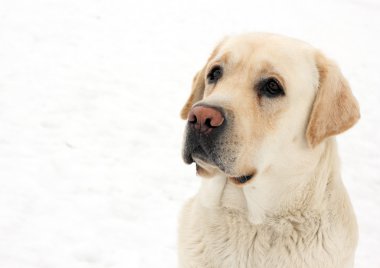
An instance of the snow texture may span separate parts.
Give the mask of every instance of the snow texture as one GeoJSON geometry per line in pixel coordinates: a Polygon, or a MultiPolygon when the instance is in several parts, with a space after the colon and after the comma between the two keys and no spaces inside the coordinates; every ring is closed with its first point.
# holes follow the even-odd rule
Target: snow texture
{"type": "Polygon", "coordinates": [[[359,124],[339,138],[343,177],[356,211],[360,228],[360,240],[356,257],[356,267],[380,267],[380,126],[380,35],[380,2],[376,0],[261,1],[186,1],[60,0],[4,1],[0,5],[0,268],[151,267],[176,267],[177,216],[184,201],[196,192],[200,181],[195,175],[194,166],[186,166],[180,158],[184,122],[179,119],[179,111],[189,92],[193,75],[205,62],[214,45],[225,35],[253,31],[274,32],[292,36],[309,42],[336,60],[349,80],[361,106],[362,117],[359,124]]]}

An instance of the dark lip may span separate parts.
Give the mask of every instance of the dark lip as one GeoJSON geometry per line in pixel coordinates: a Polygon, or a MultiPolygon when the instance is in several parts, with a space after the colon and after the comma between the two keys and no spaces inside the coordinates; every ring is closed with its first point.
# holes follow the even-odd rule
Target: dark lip
{"type": "Polygon", "coordinates": [[[234,183],[239,184],[244,184],[251,180],[253,178],[254,174],[250,174],[252,175],[246,175],[235,177],[229,177],[234,183]]]}

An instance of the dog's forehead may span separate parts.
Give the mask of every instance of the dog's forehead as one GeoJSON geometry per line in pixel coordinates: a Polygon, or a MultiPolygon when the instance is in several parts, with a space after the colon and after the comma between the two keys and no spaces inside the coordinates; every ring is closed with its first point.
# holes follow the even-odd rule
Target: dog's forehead
{"type": "Polygon", "coordinates": [[[305,42],[295,39],[279,35],[259,33],[260,34],[252,34],[240,35],[227,38],[220,43],[216,48],[210,60],[215,61],[225,61],[227,58],[229,63],[234,64],[234,63],[247,62],[257,63],[261,61],[271,62],[273,65],[293,63],[298,63],[304,61],[310,61],[314,53],[315,49],[305,42]]]}

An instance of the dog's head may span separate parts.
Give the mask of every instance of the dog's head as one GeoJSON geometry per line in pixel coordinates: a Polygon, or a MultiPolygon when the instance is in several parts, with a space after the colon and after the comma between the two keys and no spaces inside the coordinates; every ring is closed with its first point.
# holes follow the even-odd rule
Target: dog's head
{"type": "Polygon", "coordinates": [[[191,94],[181,112],[182,118],[187,120],[183,157],[186,163],[196,162],[198,174],[205,177],[212,176],[217,172],[222,172],[237,184],[243,184],[258,175],[263,174],[269,170],[285,168],[289,165],[293,166],[308,159],[307,155],[324,143],[326,138],[341,133],[354,125],[359,118],[359,107],[338,67],[314,48],[298,40],[270,34],[248,34],[225,39],[216,47],[206,64],[195,76],[191,94]]]}

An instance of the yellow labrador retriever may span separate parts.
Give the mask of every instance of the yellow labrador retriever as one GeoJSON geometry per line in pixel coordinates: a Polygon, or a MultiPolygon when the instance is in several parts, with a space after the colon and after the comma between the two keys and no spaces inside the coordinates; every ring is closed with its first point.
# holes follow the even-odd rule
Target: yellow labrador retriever
{"type": "Polygon", "coordinates": [[[183,156],[186,163],[195,162],[198,174],[203,178],[198,194],[185,205],[180,218],[179,231],[179,267],[213,267],[217,268],[258,267],[323,267],[353,267],[355,250],[357,242],[357,226],[354,213],[340,175],[339,160],[334,136],[352,127],[360,117],[358,104],[351,92],[347,82],[336,65],[317,50],[304,42],[273,34],[255,33],[226,38],[215,49],[206,64],[194,78],[192,92],[181,113],[182,118],[187,120],[183,156]]]}

